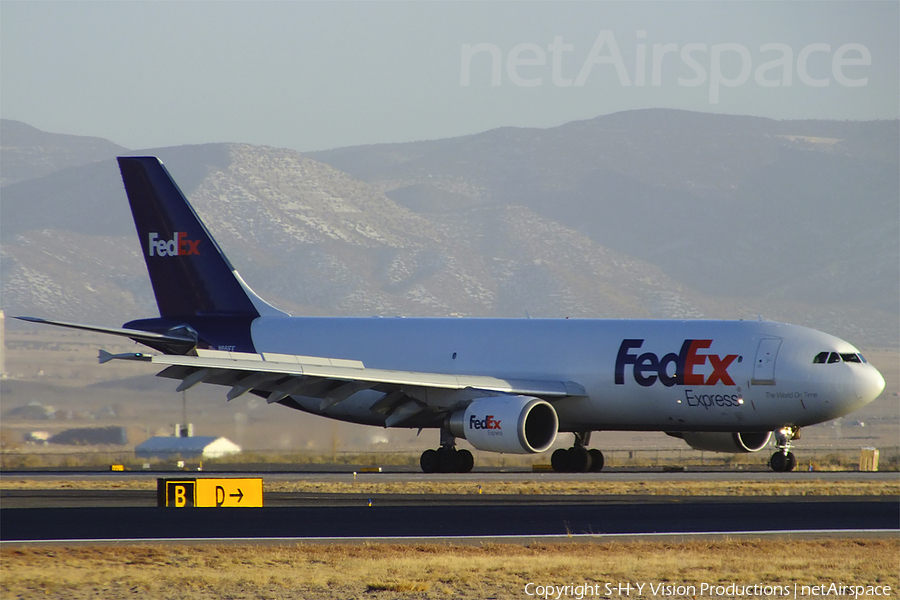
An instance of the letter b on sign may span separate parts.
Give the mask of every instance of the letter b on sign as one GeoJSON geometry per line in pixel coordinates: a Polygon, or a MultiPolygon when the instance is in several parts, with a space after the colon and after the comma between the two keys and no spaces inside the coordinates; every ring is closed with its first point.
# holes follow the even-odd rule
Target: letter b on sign
{"type": "Polygon", "coordinates": [[[166,481],[166,506],[178,508],[189,508],[195,505],[195,481],[166,481]]]}

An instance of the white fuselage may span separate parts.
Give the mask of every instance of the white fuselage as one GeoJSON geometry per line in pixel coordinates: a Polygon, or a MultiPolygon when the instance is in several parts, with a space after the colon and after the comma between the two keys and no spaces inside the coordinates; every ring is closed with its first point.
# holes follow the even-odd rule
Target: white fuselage
{"type": "MultiPolygon", "coordinates": [[[[368,368],[570,382],[583,386],[585,395],[553,401],[563,431],[620,430],[701,431],[765,431],[787,426],[800,427],[836,418],[867,404],[880,394],[885,383],[876,369],[863,361],[814,364],[814,357],[824,351],[858,356],[858,350],[843,340],[812,329],[767,321],[657,320],[350,318],[259,317],[251,326],[255,351],[359,360],[368,368]]],[[[384,416],[368,410],[380,395],[372,392],[362,392],[329,410],[320,410],[320,400],[298,401],[309,412],[361,423],[384,424],[384,416]]]]}

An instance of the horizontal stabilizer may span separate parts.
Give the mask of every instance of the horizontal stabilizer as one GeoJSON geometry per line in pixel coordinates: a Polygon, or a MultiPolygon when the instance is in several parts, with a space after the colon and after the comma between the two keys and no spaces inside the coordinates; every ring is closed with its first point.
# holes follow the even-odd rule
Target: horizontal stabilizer
{"type": "Polygon", "coordinates": [[[35,323],[52,325],[80,330],[126,337],[139,342],[147,341],[168,343],[181,346],[193,347],[197,342],[193,337],[174,334],[164,334],[131,329],[103,327],[60,321],[56,321],[35,317],[19,316],[15,319],[35,323]]]}

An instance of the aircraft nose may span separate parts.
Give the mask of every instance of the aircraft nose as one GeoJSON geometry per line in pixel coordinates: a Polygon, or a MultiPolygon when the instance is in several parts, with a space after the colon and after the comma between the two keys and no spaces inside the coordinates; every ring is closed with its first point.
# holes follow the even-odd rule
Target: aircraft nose
{"type": "Polygon", "coordinates": [[[876,368],[870,365],[864,365],[865,369],[854,369],[854,387],[859,400],[866,404],[870,403],[881,394],[885,386],[885,380],[876,368]]]}

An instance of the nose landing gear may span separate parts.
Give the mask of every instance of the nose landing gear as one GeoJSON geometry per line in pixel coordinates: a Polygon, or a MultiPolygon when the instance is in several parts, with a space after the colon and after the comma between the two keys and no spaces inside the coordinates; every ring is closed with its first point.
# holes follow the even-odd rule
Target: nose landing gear
{"type": "Polygon", "coordinates": [[[794,454],[790,450],[792,440],[799,438],[800,432],[799,428],[787,426],[775,432],[777,450],[772,456],[769,463],[770,468],[776,472],[791,472],[796,466],[797,462],[794,454]]]}
{"type": "Polygon", "coordinates": [[[551,464],[554,472],[600,472],[604,465],[604,458],[602,452],[598,449],[589,449],[585,447],[589,442],[591,432],[575,432],[575,439],[573,447],[567,449],[559,448],[551,455],[551,464]]]}

